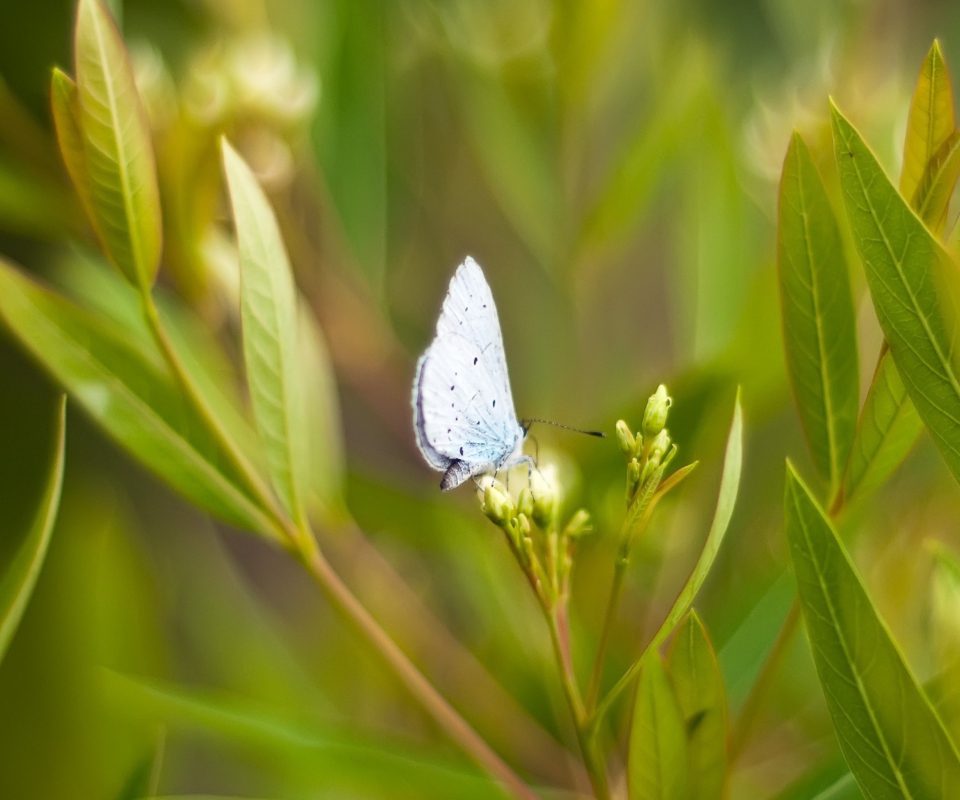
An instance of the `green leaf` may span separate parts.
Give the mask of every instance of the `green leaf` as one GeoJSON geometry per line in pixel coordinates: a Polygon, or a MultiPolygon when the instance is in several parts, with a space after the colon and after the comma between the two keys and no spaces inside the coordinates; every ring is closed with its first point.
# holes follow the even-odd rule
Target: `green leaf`
{"type": "Polygon", "coordinates": [[[960,666],[960,560],[954,552],[941,542],[930,542],[928,546],[931,550],[934,558],[933,569],[930,582],[932,635],[937,662],[942,669],[955,669],[960,666]]]}
{"type": "Polygon", "coordinates": [[[842,496],[846,502],[868,495],[881,485],[904,459],[924,427],[908,395],[888,348],[882,354],[861,413],[843,485],[842,496]]]}
{"type": "Polygon", "coordinates": [[[657,649],[674,629],[691,607],[713,564],[732,516],[739,487],[742,463],[742,412],[738,390],[733,418],[727,442],[718,499],[713,520],[697,562],[662,624],[641,655],[606,696],[598,707],[594,722],[595,728],[616,699],[637,675],[647,654],[657,649]]]}
{"type": "Polygon", "coordinates": [[[955,129],[952,89],[938,41],[935,40],[922,65],[911,104],[905,141],[899,190],[905,198],[912,199],[932,158],[955,129]]]}
{"type": "Polygon", "coordinates": [[[275,489],[289,512],[300,522],[304,517],[303,494],[305,485],[306,411],[298,344],[298,309],[293,275],[275,216],[263,191],[249,168],[224,138],[222,143],[223,161],[232,205],[240,256],[241,292],[241,311],[244,356],[254,415],[275,489]]]}
{"type": "Polygon", "coordinates": [[[779,196],[778,258],[786,360],[796,402],[815,466],[830,486],[831,496],[838,489],[854,437],[859,403],[858,364],[854,311],[848,271],[840,232],[821,179],[810,152],[799,133],[794,132],[784,163],[779,196]]]}
{"type": "Polygon", "coordinates": [[[668,673],[684,721],[689,767],[688,796],[697,800],[718,800],[723,797],[726,771],[727,753],[726,745],[727,735],[726,703],[723,679],[716,655],[703,626],[695,611],[691,611],[677,630],[668,657],[668,673]]]}
{"type": "Polygon", "coordinates": [[[637,694],[629,742],[628,785],[630,800],[681,800],[686,797],[688,772],[691,768],[688,759],[685,721],[658,654],[653,652],[645,659],[637,694]]]}
{"type": "Polygon", "coordinates": [[[911,205],[935,235],[939,237],[942,233],[945,226],[949,204],[960,172],[960,131],[953,131],[931,158],[911,201],[911,205]]]}
{"type": "Polygon", "coordinates": [[[52,374],[106,432],[145,465],[198,506],[239,527],[264,532],[272,528],[256,502],[240,488],[240,477],[232,473],[230,462],[201,418],[192,410],[156,350],[150,358],[128,332],[86,312],[21,275],[17,270],[0,260],[0,319],[39,363],[52,374]]]}
{"type": "Polygon", "coordinates": [[[0,581],[0,661],[2,661],[19,624],[30,598],[46,556],[59,506],[63,476],[65,433],[65,414],[66,406],[64,397],[58,409],[55,442],[47,481],[37,511],[24,540],[13,561],[0,581]]]}
{"type": "Polygon", "coordinates": [[[956,265],[890,183],[876,159],[857,132],[834,105],[833,110],[834,137],[842,191],[854,237],[862,261],[878,318],[909,396],[953,474],[960,480],[960,377],[953,358],[958,351],[956,310],[960,307],[960,289],[956,265]]]}
{"type": "Polygon", "coordinates": [[[823,512],[788,462],[785,492],[786,531],[792,555],[800,601],[818,674],[843,755],[867,798],[944,798],[948,787],[960,786],[960,757],[926,696],[921,690],[869,596],[847,554],[823,512]]]}
{"type": "MultiPolygon", "coordinates": [[[[152,285],[159,267],[162,245],[161,211],[151,135],[145,111],[136,88],[132,66],[119,31],[100,0],[79,0],[75,37],[75,51],[79,114],[79,128],[82,133],[91,207],[107,255],[132,284],[146,291],[152,285]]],[[[82,197],[85,190],[77,186],[82,197]]]]}

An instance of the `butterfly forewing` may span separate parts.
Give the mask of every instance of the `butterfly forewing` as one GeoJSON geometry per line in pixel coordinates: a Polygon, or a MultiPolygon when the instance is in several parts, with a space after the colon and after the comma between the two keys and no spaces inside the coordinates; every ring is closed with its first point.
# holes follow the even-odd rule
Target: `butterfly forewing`
{"type": "Polygon", "coordinates": [[[492,295],[479,266],[469,257],[453,276],[437,326],[436,336],[420,362],[414,389],[415,421],[420,448],[431,465],[440,470],[446,466],[445,459],[464,461],[477,468],[500,464],[516,445],[519,433],[510,387],[500,327],[492,295]]]}

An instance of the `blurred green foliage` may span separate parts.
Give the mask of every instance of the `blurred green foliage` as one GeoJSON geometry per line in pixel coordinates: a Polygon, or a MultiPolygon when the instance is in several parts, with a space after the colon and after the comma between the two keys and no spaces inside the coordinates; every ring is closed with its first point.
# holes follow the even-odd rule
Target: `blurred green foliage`
{"type": "MultiPolygon", "coordinates": [[[[314,359],[331,363],[337,386],[320,386],[319,441],[330,442],[319,506],[324,548],[377,618],[487,740],[533,783],[586,786],[566,754],[577,747],[537,607],[511,557],[469,491],[442,497],[414,448],[408,397],[414,362],[431,333],[448,276],[467,253],[482,262],[498,303],[518,412],[609,430],[618,417],[640,422],[647,396],[662,381],[674,397],[669,430],[684,460],[702,464],[661,506],[633,552],[608,661],[607,682],[623,673],[658,629],[698,555],[712,515],[733,397],[742,384],[746,440],[740,497],[725,543],[695,605],[717,653],[732,719],[738,716],[794,598],[782,515],[783,459],[789,454],[822,497],[790,394],[783,350],[775,259],[777,182],[793,126],[803,132],[836,214],[843,210],[830,135],[828,93],[858,126],[889,174],[897,174],[916,73],[933,37],[940,34],[946,64],[960,64],[960,10],[955,3],[653,0],[131,0],[115,3],[149,116],[158,168],[165,238],[157,301],[175,336],[217,381],[225,407],[238,407],[237,285],[219,162],[219,136],[227,133],[270,193],[297,279],[323,331],[314,359]],[[346,460],[340,493],[340,436],[346,460]],[[351,516],[373,543],[357,538],[351,516]]],[[[0,797],[113,798],[189,795],[261,797],[483,797],[494,791],[330,610],[292,560],[205,517],[151,476],[71,406],[63,504],[45,568],[0,672],[0,797]]],[[[71,71],[71,0],[33,0],[0,9],[0,250],[89,308],[111,315],[132,349],[147,339],[133,296],[100,259],[55,148],[48,92],[53,65],[71,71]]],[[[873,599],[918,679],[949,708],[956,665],[943,635],[957,626],[954,560],[960,495],[925,433],[906,463],[869,503],[855,503],[836,523],[873,599]]],[[[731,770],[730,798],[853,797],[805,637],[795,637],[731,770]]],[[[573,508],[590,507],[596,532],[582,542],[572,577],[570,617],[576,673],[589,675],[622,518],[622,463],[616,445],[537,430],[541,463],[556,463],[573,508]]],[[[5,334],[0,349],[0,564],[12,563],[44,485],[57,390],[5,334]]],[[[862,399],[883,341],[849,232],[841,223],[857,316],[862,399]]],[[[625,739],[631,702],[613,713],[609,736],[625,739]]]]}

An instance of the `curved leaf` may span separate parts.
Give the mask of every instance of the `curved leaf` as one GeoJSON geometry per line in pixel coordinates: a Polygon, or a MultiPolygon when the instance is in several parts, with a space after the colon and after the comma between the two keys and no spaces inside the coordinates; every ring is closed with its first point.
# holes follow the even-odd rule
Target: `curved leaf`
{"type": "Polygon", "coordinates": [[[960,786],[960,757],[930,703],[908,667],[826,516],[788,462],[785,492],[786,531],[795,570],[800,601],[817,670],[843,755],[867,798],[933,799],[948,797],[950,788],[960,786]]]}
{"type": "Polygon", "coordinates": [[[779,197],[778,259],[785,351],[789,375],[806,438],[817,470],[829,483],[831,495],[838,489],[854,437],[859,403],[859,378],[855,318],[849,276],[840,232],[821,179],[810,152],[799,133],[794,133],[784,162],[779,197]]]}
{"type": "MultiPolygon", "coordinates": [[[[159,267],[162,244],[161,212],[152,141],[145,111],[136,88],[132,66],[119,31],[100,0],[80,0],[75,35],[76,78],[78,91],[79,128],[82,133],[91,206],[96,222],[95,226],[108,256],[132,284],[146,290],[152,285],[159,267]]],[[[85,190],[77,186],[82,197],[85,190]]]]}
{"type": "Polygon", "coordinates": [[[13,561],[0,581],[0,661],[2,661],[27,606],[46,556],[58,509],[62,487],[65,443],[65,414],[66,404],[64,397],[58,409],[55,442],[48,478],[35,516],[24,540],[13,561]]]}
{"type": "Polygon", "coordinates": [[[685,724],[682,713],[658,654],[654,652],[645,659],[637,694],[629,744],[628,778],[629,800],[683,800],[687,795],[687,775],[689,770],[685,724]]]}
{"type": "Polygon", "coordinates": [[[912,198],[932,158],[955,129],[952,89],[938,41],[935,40],[923,63],[911,104],[903,156],[903,163],[899,187],[902,194],[908,200],[912,198]]]}
{"type": "Polygon", "coordinates": [[[152,360],[127,333],[104,322],[19,274],[15,269],[0,260],[0,318],[37,361],[52,374],[106,432],[133,455],[191,501],[228,522],[250,530],[268,531],[272,528],[255,501],[239,487],[240,478],[232,473],[229,460],[220,450],[215,438],[184,398],[178,385],[170,376],[158,354],[152,360]]]}
{"type": "Polygon", "coordinates": [[[228,183],[240,253],[241,307],[244,358],[254,414],[275,489],[289,512],[298,520],[303,520],[306,410],[298,346],[298,309],[292,272],[276,219],[266,197],[249,167],[224,138],[222,144],[224,168],[228,183]]]}
{"type": "Polygon", "coordinates": [[[911,205],[935,235],[939,236],[943,231],[946,222],[949,203],[960,174],[960,131],[953,131],[931,158],[911,201],[911,205]]]}
{"type": "Polygon", "coordinates": [[[958,335],[957,310],[960,306],[960,275],[954,262],[898,193],[859,134],[834,105],[833,126],[841,186],[854,239],[864,265],[873,303],[899,372],[910,397],[953,474],[960,480],[960,373],[955,362],[958,335]]]}
{"type": "Polygon", "coordinates": [[[924,427],[910,399],[889,350],[885,349],[881,357],[861,413],[842,489],[842,497],[846,503],[870,493],[880,486],[906,457],[924,427]]]}
{"type": "Polygon", "coordinates": [[[668,672],[683,719],[687,746],[689,773],[687,796],[699,800],[719,800],[723,797],[727,762],[727,724],[725,690],[718,660],[704,628],[696,612],[691,610],[677,631],[668,656],[668,672]]]}

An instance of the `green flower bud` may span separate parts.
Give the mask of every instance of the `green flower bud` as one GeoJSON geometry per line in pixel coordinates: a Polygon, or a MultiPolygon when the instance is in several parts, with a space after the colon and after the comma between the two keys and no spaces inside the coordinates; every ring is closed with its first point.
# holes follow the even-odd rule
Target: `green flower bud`
{"type": "Polygon", "coordinates": [[[665,428],[669,409],[672,404],[672,399],[668,396],[666,387],[661,384],[653,395],[649,398],[645,409],[642,426],[642,432],[645,439],[649,439],[658,435],[665,428]]]}
{"type": "Polygon", "coordinates": [[[627,458],[631,458],[635,456],[637,451],[637,443],[634,435],[625,421],[619,420],[616,424],[616,433],[618,444],[621,450],[627,458]]]}
{"type": "Polygon", "coordinates": [[[651,458],[644,465],[638,481],[638,487],[644,486],[650,477],[659,466],[659,463],[651,458]]]}
{"type": "Polygon", "coordinates": [[[530,488],[526,487],[520,493],[517,506],[518,513],[524,515],[529,518],[533,515],[534,501],[533,493],[530,488]]]}
{"type": "Polygon", "coordinates": [[[636,492],[641,480],[641,468],[639,463],[635,457],[629,463],[627,469],[627,498],[629,504],[636,492]]]}
{"type": "Polygon", "coordinates": [[[531,533],[531,526],[529,518],[527,515],[521,512],[522,513],[518,513],[517,520],[518,527],[521,537],[525,538],[529,538],[531,533]]]}
{"type": "Polygon", "coordinates": [[[496,484],[492,482],[485,487],[482,509],[488,518],[500,527],[514,517],[516,513],[511,499],[497,488],[496,484]]]}
{"type": "Polygon", "coordinates": [[[534,522],[542,529],[547,529],[553,521],[555,501],[555,493],[550,485],[538,470],[534,470],[531,475],[531,489],[534,501],[532,515],[534,522]]]}
{"type": "Polygon", "coordinates": [[[579,509],[571,518],[564,531],[564,536],[571,539],[575,539],[587,534],[593,530],[589,513],[584,509],[579,509]]]}
{"type": "Polygon", "coordinates": [[[667,429],[661,429],[651,444],[648,459],[648,463],[652,463],[656,466],[660,465],[662,459],[669,449],[671,442],[667,429]]]}

